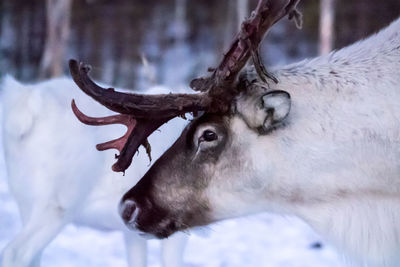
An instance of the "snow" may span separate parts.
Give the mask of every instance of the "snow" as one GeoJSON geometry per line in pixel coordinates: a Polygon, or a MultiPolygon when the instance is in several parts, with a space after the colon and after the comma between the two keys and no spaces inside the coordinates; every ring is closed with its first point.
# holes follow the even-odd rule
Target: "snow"
{"type": "MultiPolygon", "coordinates": [[[[184,257],[185,266],[190,267],[200,266],[209,267],[243,267],[247,266],[270,267],[285,266],[300,267],[323,266],[327,267],[342,266],[341,257],[304,223],[294,218],[286,218],[274,215],[263,214],[244,218],[224,221],[190,233],[190,236],[184,257]],[[314,248],[318,243],[322,243],[321,248],[314,248]]],[[[124,246],[122,235],[118,232],[105,232],[80,226],[69,225],[64,230],[45,250],[42,261],[42,266],[56,266],[61,267],[74,266],[79,267],[94,266],[101,267],[106,266],[121,267],[126,266],[124,246]]],[[[3,153],[0,153],[0,252],[16,234],[21,227],[17,206],[8,190],[3,153]]],[[[159,266],[160,244],[157,240],[150,240],[148,262],[151,267],[159,266]]]]}

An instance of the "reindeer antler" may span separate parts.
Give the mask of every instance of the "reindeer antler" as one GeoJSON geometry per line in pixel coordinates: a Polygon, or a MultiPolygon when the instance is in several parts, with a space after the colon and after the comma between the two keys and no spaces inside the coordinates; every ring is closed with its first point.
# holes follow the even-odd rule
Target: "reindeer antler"
{"type": "Polygon", "coordinates": [[[109,117],[99,118],[89,117],[80,112],[73,100],[71,105],[74,113],[82,123],[93,125],[123,124],[128,127],[127,133],[122,137],[118,139],[98,145],[96,149],[101,150],[115,148],[121,153],[116,157],[117,161],[112,168],[115,171],[125,171],[129,166],[135,153],[140,145],[144,145],[150,157],[150,147],[147,141],[147,137],[162,125],[171,119],[177,116],[182,116],[188,112],[206,111],[213,112],[219,112],[219,106],[212,103],[213,99],[206,94],[171,94],[151,95],[131,94],[118,92],[111,88],[106,89],[101,87],[96,84],[88,77],[89,67],[74,60],[70,60],[69,66],[72,77],[76,84],[87,94],[103,105],[112,110],[122,114],[109,117]]]}
{"type": "Polygon", "coordinates": [[[111,88],[106,89],[97,85],[88,77],[89,67],[75,60],[70,60],[69,66],[72,77],[75,82],[84,92],[109,109],[121,114],[102,118],[95,118],[89,117],[80,112],[73,100],[72,107],[75,114],[81,122],[91,125],[104,125],[118,123],[126,125],[128,129],[125,135],[118,139],[97,145],[98,151],[112,148],[118,149],[120,153],[117,157],[117,161],[111,168],[115,171],[125,171],[129,166],[135,153],[140,145],[144,145],[149,154],[150,148],[146,138],[162,125],[174,117],[181,116],[188,112],[196,112],[201,111],[217,113],[223,113],[228,111],[234,97],[238,92],[236,84],[238,75],[251,55],[257,71],[262,79],[268,78],[278,82],[272,75],[268,74],[262,64],[258,52],[258,47],[268,29],[286,15],[299,21],[301,17],[295,7],[300,0],[260,0],[256,8],[248,19],[243,22],[240,30],[229,49],[218,66],[209,77],[194,79],[190,84],[191,88],[202,93],[192,94],[171,94],[147,95],[118,92],[111,88]]]}
{"type": "MultiPolygon", "coordinates": [[[[225,88],[233,83],[251,55],[257,70],[264,69],[258,55],[258,48],[266,33],[273,25],[285,16],[295,20],[297,26],[301,28],[301,14],[297,11],[296,7],[300,0],[259,0],[257,7],[251,14],[250,18],[243,21],[239,32],[234,39],[231,45],[218,66],[210,76],[205,78],[194,79],[190,84],[192,89],[198,91],[209,91],[218,88],[225,88]]],[[[262,77],[264,73],[259,73],[262,77]]]]}

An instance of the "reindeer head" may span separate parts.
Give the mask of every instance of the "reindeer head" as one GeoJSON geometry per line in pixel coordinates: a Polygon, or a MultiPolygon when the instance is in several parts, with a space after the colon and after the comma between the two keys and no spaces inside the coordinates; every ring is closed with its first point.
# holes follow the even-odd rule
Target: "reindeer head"
{"type": "Polygon", "coordinates": [[[276,79],[265,71],[258,54],[258,47],[266,31],[279,20],[286,15],[299,21],[300,17],[295,7],[300,0],[260,0],[255,10],[248,19],[243,22],[241,29],[220,64],[208,77],[196,79],[191,82],[191,87],[201,93],[193,94],[141,95],[117,92],[112,89],[104,89],[93,83],[87,75],[89,68],[74,60],[70,60],[70,68],[73,79],[83,91],[108,108],[122,114],[104,118],[91,118],[81,113],[72,101],[72,107],[75,114],[84,123],[94,125],[103,125],[113,123],[124,123],[128,128],[127,134],[118,139],[97,146],[99,150],[115,148],[120,152],[113,167],[113,171],[123,171],[128,168],[136,151],[140,145],[144,145],[150,154],[150,147],[146,138],[164,123],[177,116],[183,116],[189,112],[203,114],[190,122],[177,140],[154,164],[141,180],[122,197],[120,208],[121,215],[127,226],[161,237],[166,237],[176,231],[230,217],[238,216],[253,210],[243,208],[256,196],[253,191],[245,188],[260,186],[252,158],[255,154],[256,147],[249,146],[251,139],[263,135],[267,135],[288,116],[290,109],[290,96],[287,92],[269,89],[267,80],[277,83],[276,79]],[[251,56],[257,77],[251,72],[240,72],[251,56]],[[237,205],[236,209],[226,203],[231,199],[237,205]]]}

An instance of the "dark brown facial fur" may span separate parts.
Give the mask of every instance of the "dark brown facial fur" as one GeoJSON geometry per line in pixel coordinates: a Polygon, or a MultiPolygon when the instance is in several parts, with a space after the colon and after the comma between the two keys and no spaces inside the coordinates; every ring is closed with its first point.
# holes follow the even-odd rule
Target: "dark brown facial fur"
{"type": "Polygon", "coordinates": [[[210,222],[210,207],[203,193],[207,187],[213,170],[212,166],[217,163],[224,149],[229,143],[227,124],[228,116],[217,116],[210,114],[205,114],[189,124],[178,139],[154,164],[139,182],[123,196],[121,203],[132,200],[135,204],[135,208],[128,207],[120,212],[127,226],[154,235],[159,238],[165,238],[177,231],[196,226],[204,225],[210,222]],[[138,215],[133,218],[131,217],[135,209],[138,215]]]}

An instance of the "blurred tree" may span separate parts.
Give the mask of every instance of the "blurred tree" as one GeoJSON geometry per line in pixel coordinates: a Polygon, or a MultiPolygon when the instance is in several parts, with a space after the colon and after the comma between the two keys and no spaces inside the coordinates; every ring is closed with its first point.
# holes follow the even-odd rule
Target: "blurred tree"
{"type": "MultiPolygon", "coordinates": [[[[0,75],[7,72],[25,81],[31,81],[39,78],[39,71],[45,77],[67,73],[67,58],[75,58],[89,63],[93,66],[92,77],[120,87],[129,87],[144,88],[145,84],[141,82],[141,55],[145,54],[150,64],[154,66],[155,80],[159,83],[166,83],[166,78],[171,74],[184,73],[171,65],[175,64],[185,70],[185,75],[179,75],[188,78],[205,73],[205,68],[216,65],[224,50],[229,46],[243,15],[256,6],[258,0],[204,0],[200,1],[166,0],[88,0],[80,1],[64,0],[73,3],[68,15],[60,16],[55,8],[46,8],[46,4],[63,0],[0,0],[0,75]],[[56,46],[57,51],[51,53],[51,38],[48,27],[57,28],[56,33],[61,40],[62,27],[51,23],[47,23],[49,14],[54,20],[71,16],[71,34],[68,42],[56,46]],[[52,62],[58,62],[56,74],[41,69],[47,64],[48,70],[52,69],[52,62]],[[173,25],[178,25],[181,30],[175,31],[173,25]],[[59,56],[64,49],[67,56],[59,56]],[[243,7],[247,1],[248,11],[243,7]],[[177,46],[177,42],[184,44],[177,46]]],[[[320,18],[320,0],[302,0],[299,5],[304,15],[304,24],[303,31],[298,31],[292,24],[284,20],[272,29],[261,49],[267,64],[286,64],[287,62],[318,54],[318,45],[320,18]]],[[[378,2],[374,0],[336,0],[333,49],[342,47],[367,36],[385,26],[400,15],[400,0],[387,0],[378,2]]]]}
{"type": "Polygon", "coordinates": [[[337,37],[335,43],[335,47],[339,48],[347,45],[357,40],[364,38],[386,26],[400,15],[400,0],[387,0],[383,1],[369,0],[337,0],[337,10],[335,28],[337,37]]]}
{"type": "Polygon", "coordinates": [[[223,32],[224,34],[223,40],[224,46],[223,44],[223,49],[226,49],[231,43],[231,41],[234,35],[237,31],[237,10],[236,6],[237,2],[235,1],[227,1],[227,3],[225,3],[225,12],[224,12],[226,15],[225,19],[225,23],[223,32]]]}
{"type": "Polygon", "coordinates": [[[16,42],[16,34],[14,30],[13,23],[12,19],[13,19],[12,13],[13,7],[11,0],[4,0],[0,2],[1,6],[0,12],[1,20],[0,35],[1,33],[0,44],[0,67],[2,71],[7,69],[11,71],[15,71],[15,62],[11,59],[13,51],[13,47],[16,42]]]}
{"type": "Polygon", "coordinates": [[[237,18],[238,28],[240,28],[242,21],[249,16],[249,12],[248,7],[249,5],[248,0],[237,0],[237,18]]]}
{"type": "Polygon", "coordinates": [[[335,6],[335,0],[320,0],[320,16],[319,37],[320,35],[319,42],[319,54],[323,55],[328,53],[333,50],[334,38],[334,28],[335,6]]]}
{"type": "Polygon", "coordinates": [[[63,74],[64,59],[70,28],[71,6],[72,0],[46,0],[46,15],[47,19],[46,28],[46,41],[40,65],[40,71],[39,76],[42,78],[47,78],[59,76],[63,74]]]}

